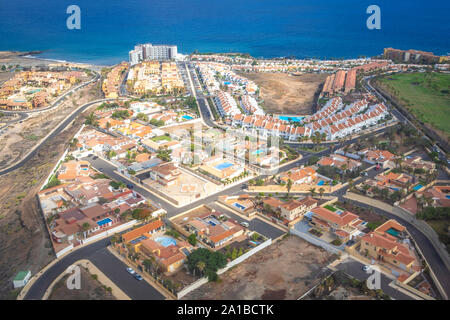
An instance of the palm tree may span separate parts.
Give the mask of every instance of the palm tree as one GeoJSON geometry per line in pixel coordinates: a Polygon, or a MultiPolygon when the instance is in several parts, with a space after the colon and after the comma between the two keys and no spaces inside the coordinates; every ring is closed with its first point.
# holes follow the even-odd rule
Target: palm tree
{"type": "Polygon", "coordinates": [[[290,179],[289,179],[286,186],[288,192],[287,196],[289,197],[290,191],[292,187],[293,181],[290,179]]]}
{"type": "Polygon", "coordinates": [[[323,195],[325,191],[325,189],[321,187],[322,188],[319,188],[320,197],[322,200],[323,195]]]}
{"type": "Polygon", "coordinates": [[[201,275],[203,274],[203,270],[204,270],[206,266],[205,262],[201,261],[199,261],[196,266],[198,270],[199,270],[201,275]]]}
{"type": "Polygon", "coordinates": [[[309,191],[311,195],[311,197],[314,197],[315,193],[316,193],[315,188],[311,188],[310,190],[309,188],[309,191]]]}

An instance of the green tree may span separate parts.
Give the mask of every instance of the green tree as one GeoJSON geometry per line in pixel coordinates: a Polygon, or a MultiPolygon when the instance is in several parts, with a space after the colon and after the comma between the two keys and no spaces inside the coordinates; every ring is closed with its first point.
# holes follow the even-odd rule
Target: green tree
{"type": "Polygon", "coordinates": [[[288,192],[287,194],[289,198],[290,191],[292,187],[293,181],[290,179],[289,179],[286,186],[288,192]]]}
{"type": "Polygon", "coordinates": [[[194,233],[190,234],[188,237],[188,241],[192,246],[196,246],[197,242],[196,234],[194,233]]]}

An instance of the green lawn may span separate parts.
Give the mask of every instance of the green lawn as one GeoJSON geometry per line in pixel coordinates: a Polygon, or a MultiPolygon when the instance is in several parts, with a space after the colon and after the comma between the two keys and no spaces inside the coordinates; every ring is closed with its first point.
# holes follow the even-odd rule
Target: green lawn
{"type": "Polygon", "coordinates": [[[162,136],[157,136],[152,138],[153,141],[158,142],[163,140],[170,141],[171,141],[171,138],[170,137],[165,135],[160,135],[162,136]]]}
{"type": "Polygon", "coordinates": [[[337,211],[337,209],[330,205],[327,205],[323,207],[333,212],[337,211]]]}
{"type": "Polygon", "coordinates": [[[382,87],[387,90],[405,106],[408,110],[412,112],[416,118],[431,125],[435,128],[445,133],[445,135],[450,136],[450,74],[446,74],[433,72],[425,73],[405,73],[385,76],[378,80],[382,87]]]}

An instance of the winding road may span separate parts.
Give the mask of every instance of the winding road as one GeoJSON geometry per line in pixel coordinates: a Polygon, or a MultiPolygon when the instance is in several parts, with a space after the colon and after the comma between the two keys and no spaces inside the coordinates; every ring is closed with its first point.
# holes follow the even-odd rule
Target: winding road
{"type": "MultiPolygon", "coordinates": [[[[54,280],[72,264],[81,259],[87,259],[91,261],[126,293],[133,299],[165,299],[158,291],[145,281],[137,281],[126,272],[126,265],[105,249],[109,244],[109,239],[104,239],[79,248],[63,257],[39,276],[26,293],[25,299],[42,299],[46,290],[54,280]]],[[[114,172],[116,168],[109,163],[99,158],[95,159],[90,157],[86,158],[95,167],[113,178],[133,185],[135,190],[165,209],[169,218],[170,217],[204,203],[214,202],[219,195],[235,195],[244,193],[246,188],[245,182],[236,185],[228,189],[180,208],[178,208],[145,190],[114,172]]],[[[425,256],[447,294],[450,295],[450,286],[449,271],[445,267],[438,253],[430,242],[422,233],[409,223],[388,212],[373,208],[377,212],[389,218],[394,218],[406,226],[425,256]]],[[[51,139],[65,128],[81,112],[95,103],[116,99],[102,99],[85,104],[67,119],[58,125],[30,154],[13,166],[0,172],[2,174],[13,171],[26,163],[38,150],[41,145],[51,139]]],[[[195,73],[185,65],[189,74],[191,94],[197,99],[203,121],[209,126],[214,127],[215,125],[211,118],[211,114],[202,95],[197,95],[191,77],[195,77],[195,73]]],[[[279,171],[286,171],[292,168],[306,164],[311,157],[329,154],[337,148],[337,144],[315,154],[306,154],[299,160],[281,167],[279,171]]],[[[339,147],[356,142],[356,138],[341,143],[339,147]]],[[[342,200],[345,191],[342,190],[335,194],[342,200]]],[[[364,208],[369,206],[364,203],[357,203],[364,208]]],[[[382,127],[379,132],[386,130],[382,127]]],[[[297,144],[301,146],[306,144],[297,144]]]]}

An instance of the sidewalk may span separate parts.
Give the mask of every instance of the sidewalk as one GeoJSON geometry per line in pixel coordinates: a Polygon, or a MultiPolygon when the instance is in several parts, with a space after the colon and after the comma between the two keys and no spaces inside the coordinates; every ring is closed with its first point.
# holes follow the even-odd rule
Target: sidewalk
{"type": "MultiPolygon", "coordinates": [[[[147,283],[148,283],[166,298],[166,300],[177,300],[176,296],[174,295],[166,289],[162,287],[152,278],[145,272],[140,272],[141,275],[147,283]]],[[[110,253],[111,253],[118,259],[130,267],[137,269],[137,264],[131,262],[120,255],[110,246],[106,247],[110,253]]]]}
{"type": "MultiPolygon", "coordinates": [[[[87,243],[79,245],[75,247],[69,251],[58,257],[53,260],[37,273],[31,277],[31,278],[28,282],[22,289],[17,298],[17,300],[23,300],[25,297],[28,291],[32,286],[37,279],[42,275],[50,268],[68,255],[79,249],[84,248],[84,247],[95,243],[112,235],[108,234],[101,237],[97,239],[87,243]]],[[[131,229],[134,225],[130,227],[131,229]]]]}

